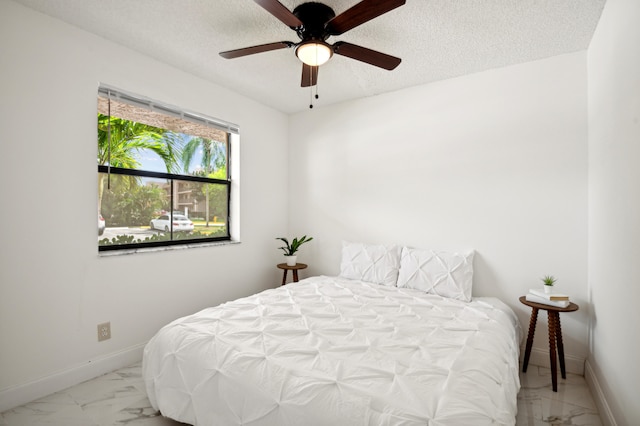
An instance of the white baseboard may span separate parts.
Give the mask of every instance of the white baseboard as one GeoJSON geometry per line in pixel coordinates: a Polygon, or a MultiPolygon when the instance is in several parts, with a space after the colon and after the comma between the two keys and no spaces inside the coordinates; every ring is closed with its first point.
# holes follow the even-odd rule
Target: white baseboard
{"type": "Polygon", "coordinates": [[[615,418],[601,386],[588,359],[585,364],[585,379],[597,406],[601,420],[606,426],[618,426],[615,418]]]}
{"type": "Polygon", "coordinates": [[[35,400],[121,368],[134,364],[142,359],[143,350],[146,342],[87,362],[83,364],[57,372],[27,383],[0,390],[0,413],[35,400]]]}
{"type": "MultiPolygon", "coordinates": [[[[565,353],[565,367],[567,372],[573,374],[584,375],[585,369],[584,371],[585,360],[584,358],[565,353]]],[[[532,348],[529,361],[529,365],[535,365],[550,368],[549,350],[547,349],[532,348]]],[[[525,352],[522,348],[521,352],[523,357],[525,352]]],[[[558,373],[560,368],[560,367],[558,362],[558,373]]]]}

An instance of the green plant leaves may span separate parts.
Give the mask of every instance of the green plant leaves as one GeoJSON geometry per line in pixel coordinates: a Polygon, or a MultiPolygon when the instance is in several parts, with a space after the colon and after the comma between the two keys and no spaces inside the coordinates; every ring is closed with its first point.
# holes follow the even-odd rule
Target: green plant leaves
{"type": "Polygon", "coordinates": [[[291,256],[295,254],[299,249],[301,245],[314,239],[311,237],[307,238],[305,234],[300,239],[294,238],[290,244],[287,238],[281,237],[276,238],[276,240],[280,240],[284,242],[285,246],[277,248],[283,250],[285,256],[291,256]]]}
{"type": "Polygon", "coordinates": [[[556,278],[551,275],[547,275],[541,278],[542,282],[543,280],[544,285],[553,286],[556,281],[557,281],[556,278]]]}

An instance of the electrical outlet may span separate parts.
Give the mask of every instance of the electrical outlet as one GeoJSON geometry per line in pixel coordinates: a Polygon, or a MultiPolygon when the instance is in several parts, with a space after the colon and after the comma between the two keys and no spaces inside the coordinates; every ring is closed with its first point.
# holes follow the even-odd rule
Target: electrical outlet
{"type": "Polygon", "coordinates": [[[111,331],[110,322],[105,322],[107,323],[98,324],[97,328],[98,334],[98,342],[102,341],[107,340],[111,338],[111,331]]]}

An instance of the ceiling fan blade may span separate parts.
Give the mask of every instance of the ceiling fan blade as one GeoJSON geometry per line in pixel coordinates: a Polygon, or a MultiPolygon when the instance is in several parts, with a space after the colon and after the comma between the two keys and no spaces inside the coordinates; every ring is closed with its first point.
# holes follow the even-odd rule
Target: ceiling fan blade
{"type": "Polygon", "coordinates": [[[349,43],[345,42],[336,42],[333,46],[334,53],[357,60],[382,68],[389,70],[395,69],[401,62],[400,58],[389,55],[373,50],[349,43]]]}
{"type": "Polygon", "coordinates": [[[327,23],[326,28],[327,33],[331,35],[339,35],[362,24],[394,9],[405,4],[407,0],[363,0],[352,7],[334,18],[327,23]]]}
{"type": "Polygon", "coordinates": [[[318,73],[319,67],[317,66],[311,66],[303,63],[302,75],[301,82],[301,87],[305,87],[314,86],[317,84],[318,73]]]}
{"type": "Polygon", "coordinates": [[[286,48],[292,48],[295,44],[291,42],[285,41],[280,42],[270,43],[266,44],[253,46],[239,49],[222,52],[219,53],[223,58],[230,59],[264,52],[286,48]]]}
{"type": "Polygon", "coordinates": [[[292,28],[298,28],[303,26],[303,23],[288,9],[277,0],[253,0],[258,4],[286,25],[292,28]]]}

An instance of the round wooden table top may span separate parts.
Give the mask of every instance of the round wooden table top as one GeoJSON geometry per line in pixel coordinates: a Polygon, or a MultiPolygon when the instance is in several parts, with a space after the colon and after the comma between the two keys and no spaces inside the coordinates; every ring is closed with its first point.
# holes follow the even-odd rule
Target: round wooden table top
{"type": "Polygon", "coordinates": [[[308,265],[306,264],[300,263],[296,263],[296,265],[292,266],[290,266],[285,263],[279,263],[281,264],[277,264],[277,267],[281,269],[288,270],[298,270],[307,268],[308,265]]]}
{"type": "Polygon", "coordinates": [[[568,306],[564,308],[545,304],[530,301],[526,300],[526,296],[521,296],[519,299],[522,304],[535,308],[560,312],[570,312],[577,311],[579,308],[579,306],[571,301],[568,306]]]}

